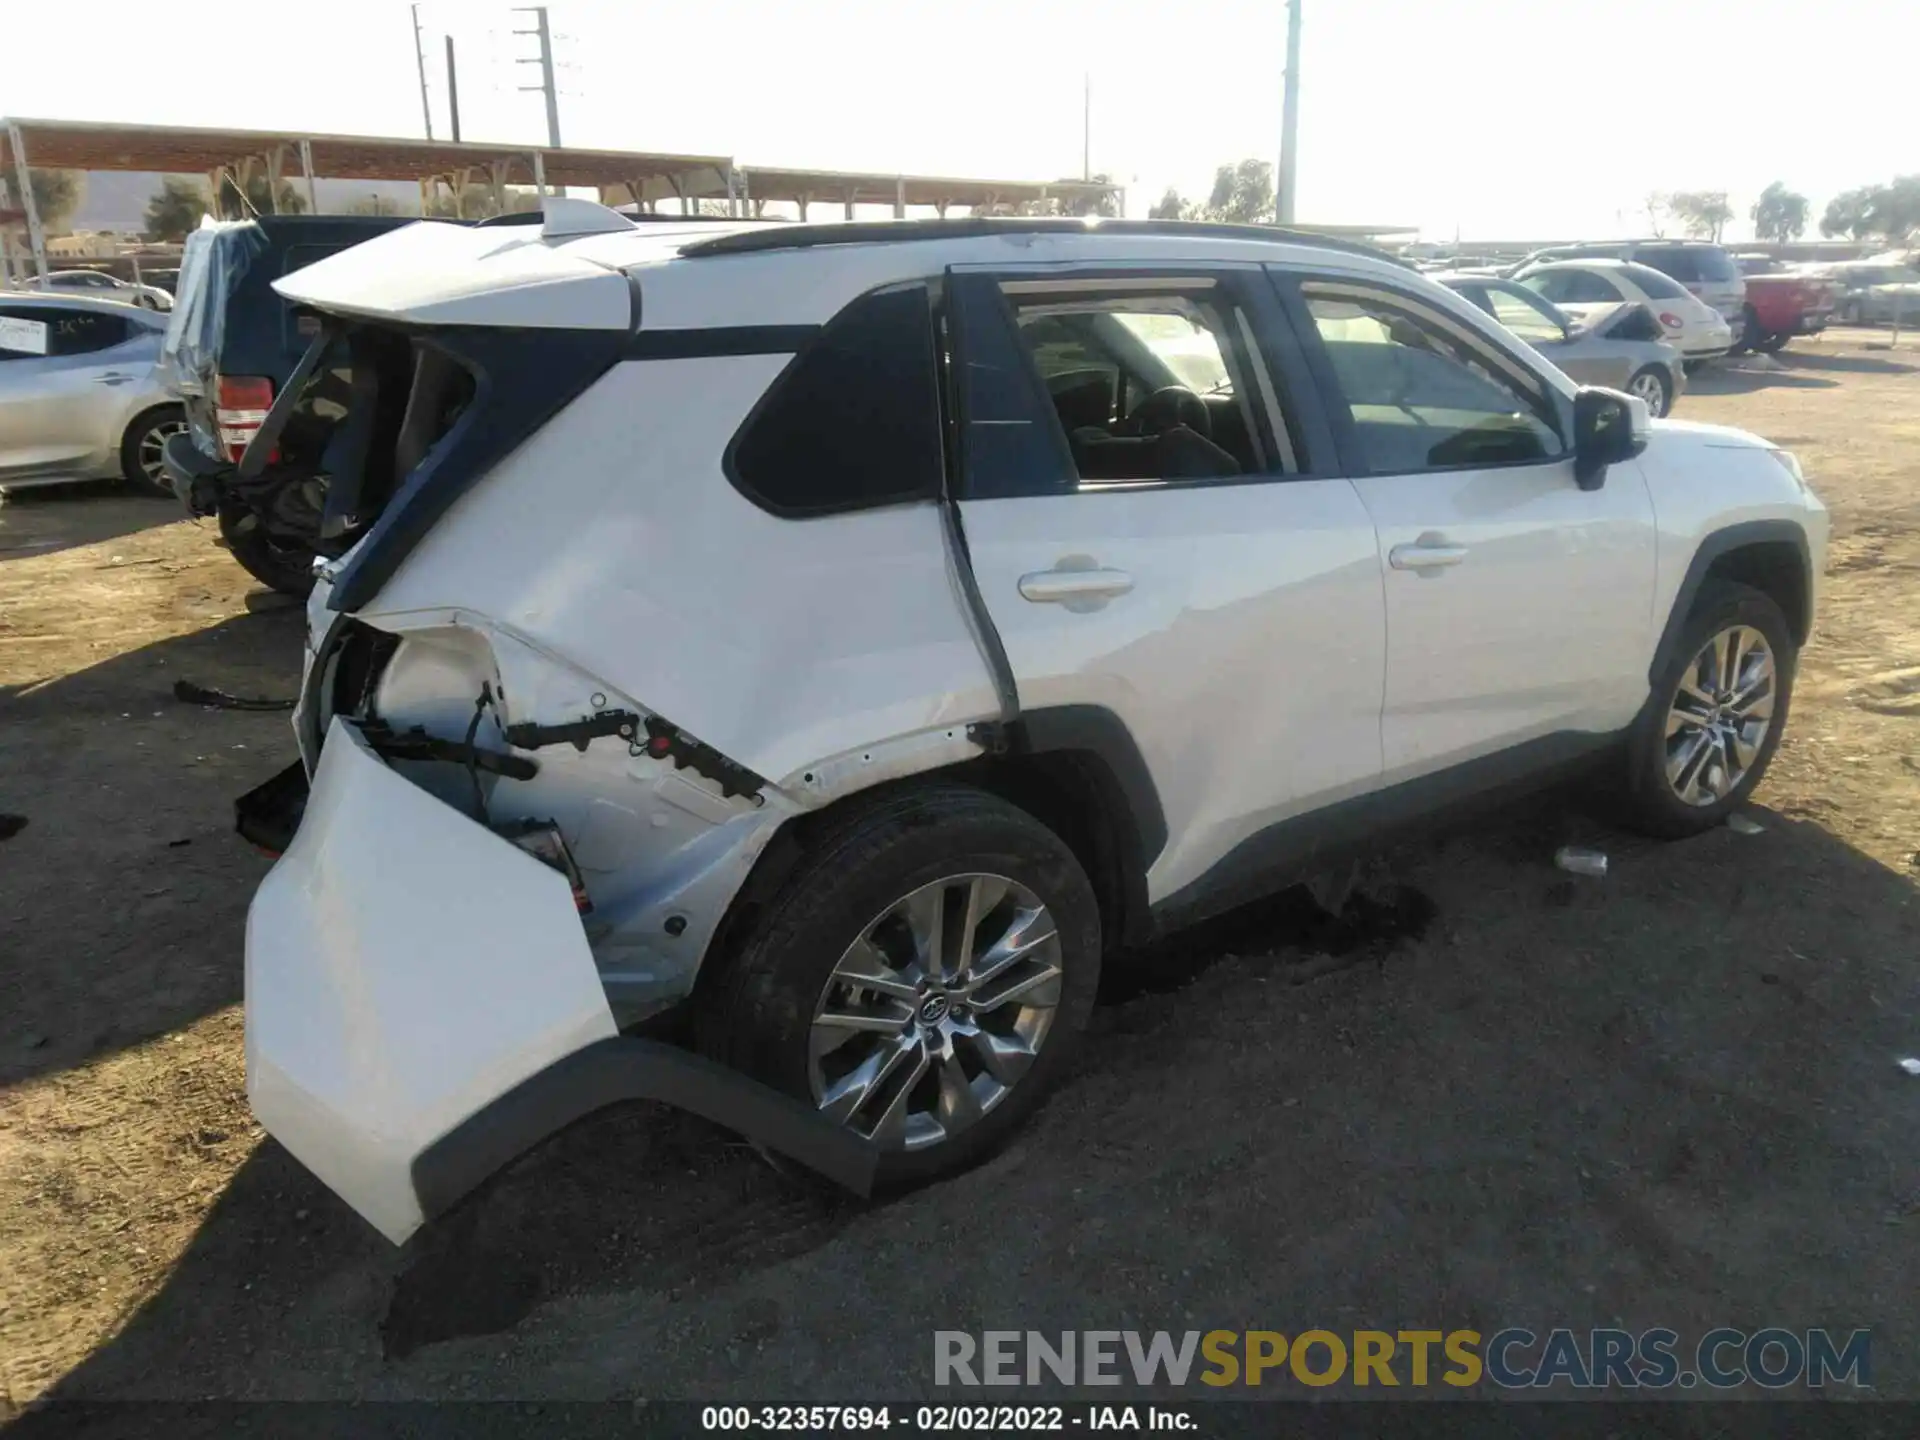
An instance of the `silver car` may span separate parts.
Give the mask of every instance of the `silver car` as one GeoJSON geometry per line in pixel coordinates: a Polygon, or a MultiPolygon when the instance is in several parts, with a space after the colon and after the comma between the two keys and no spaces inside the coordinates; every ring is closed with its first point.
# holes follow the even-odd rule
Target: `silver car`
{"type": "Polygon", "coordinates": [[[1661,338],[1661,324],[1640,305],[1622,303],[1577,324],[1548,300],[1512,280],[1476,274],[1441,274],[1433,277],[1485,311],[1575,381],[1623,390],[1644,400],[1655,418],[1667,415],[1686,385],[1682,352],[1661,338]]]}
{"type": "Polygon", "coordinates": [[[0,292],[0,489],[119,476],[136,487],[172,497],[160,460],[166,438],[185,429],[181,407],[163,388],[155,371],[167,317],[113,301],[0,292]]]}
{"type": "Polygon", "coordinates": [[[64,296],[81,296],[94,299],[113,300],[153,310],[171,310],[174,297],[161,287],[124,281],[103,272],[83,269],[50,272],[43,282],[38,276],[29,276],[21,285],[22,289],[64,296]]]}

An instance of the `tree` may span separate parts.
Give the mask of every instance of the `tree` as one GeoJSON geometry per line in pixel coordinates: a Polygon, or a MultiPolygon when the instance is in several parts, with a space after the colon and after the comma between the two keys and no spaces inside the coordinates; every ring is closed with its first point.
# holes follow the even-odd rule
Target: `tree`
{"type": "Polygon", "coordinates": [[[269,199],[269,181],[264,174],[256,171],[250,175],[244,187],[245,207],[237,207],[231,183],[223,186],[223,199],[226,204],[241,209],[248,216],[271,213],[288,214],[302,214],[308,209],[306,196],[291,182],[282,178],[272,190],[273,204],[269,199]]]}
{"type": "Polygon", "coordinates": [[[196,227],[210,209],[204,189],[197,181],[181,176],[165,176],[160,189],[149,198],[144,219],[144,234],[150,241],[179,242],[196,227]]]}
{"type": "Polygon", "coordinates": [[[1829,237],[1844,234],[1857,241],[1880,236],[1896,246],[1920,229],[1920,175],[1897,176],[1890,184],[1859,187],[1834,197],[1827,206],[1820,223],[1821,232],[1829,237]]]}
{"type": "Polygon", "coordinates": [[[65,169],[29,170],[29,183],[35,208],[44,233],[64,232],[72,215],[83,199],[85,191],[85,172],[65,169]]]}
{"type": "Polygon", "coordinates": [[[1214,221],[1247,224],[1272,222],[1275,212],[1273,166],[1268,162],[1255,159],[1244,159],[1235,164],[1224,164],[1218,167],[1213,187],[1207,202],[1200,209],[1201,218],[1214,221]]]}
{"type": "Polygon", "coordinates": [[[1669,199],[1670,208],[1689,236],[1719,242],[1725,223],[1734,216],[1726,192],[1702,191],[1698,192],[1676,192],[1669,199]]]}
{"type": "Polygon", "coordinates": [[[1671,216],[1670,196],[1662,192],[1649,192],[1643,203],[1650,229],[1654,237],[1664,239],[1666,234],[1666,222],[1671,216]]]}
{"type": "Polygon", "coordinates": [[[1158,220],[1175,220],[1187,218],[1191,207],[1174,187],[1169,186],[1159,201],[1149,208],[1148,218],[1158,220]]]}
{"type": "Polygon", "coordinates": [[[1869,215],[1874,187],[1859,187],[1836,196],[1830,200],[1819,223],[1822,234],[1830,238],[1844,234],[1857,241],[1865,238],[1868,233],[1869,215]]]}
{"type": "Polygon", "coordinates": [[[1767,186],[1750,212],[1757,240],[1766,241],[1795,241],[1805,232],[1808,221],[1808,202],[1805,196],[1788,190],[1782,182],[1776,181],[1767,186]]]}

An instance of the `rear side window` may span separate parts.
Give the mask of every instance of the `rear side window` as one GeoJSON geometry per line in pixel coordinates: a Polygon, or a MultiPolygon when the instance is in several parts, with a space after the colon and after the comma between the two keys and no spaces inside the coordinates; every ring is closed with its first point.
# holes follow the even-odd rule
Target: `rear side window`
{"type": "Polygon", "coordinates": [[[1705,282],[1724,283],[1740,279],[1739,269],[1728,252],[1711,246],[1640,248],[1632,256],[1637,263],[1650,266],[1684,284],[1695,284],[1705,282]]]}
{"type": "Polygon", "coordinates": [[[1624,267],[1626,275],[1651,299],[1666,300],[1685,297],[1688,293],[1683,286],[1665,274],[1644,264],[1631,263],[1624,267]]]}
{"type": "Polygon", "coordinates": [[[925,287],[917,285],[867,294],[843,309],[779,376],[734,441],[727,466],[730,478],[750,499],[776,514],[798,517],[937,498],[942,486],[943,447],[930,302],[925,287]]]}
{"type": "Polygon", "coordinates": [[[78,356],[108,349],[126,341],[139,332],[126,318],[90,310],[40,308],[23,317],[45,329],[37,331],[37,339],[31,338],[17,326],[8,327],[10,332],[19,331],[24,338],[7,347],[11,353],[38,353],[53,357],[78,356]]]}

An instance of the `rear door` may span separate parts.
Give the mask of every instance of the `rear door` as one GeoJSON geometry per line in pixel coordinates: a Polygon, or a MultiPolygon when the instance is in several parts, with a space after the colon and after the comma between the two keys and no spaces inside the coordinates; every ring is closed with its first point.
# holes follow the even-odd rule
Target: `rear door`
{"type": "Polygon", "coordinates": [[[1158,792],[1170,839],[1148,865],[1149,899],[1172,899],[1255,836],[1288,817],[1373,788],[1379,774],[1384,614],[1374,529],[1352,483],[1342,476],[1295,339],[1256,267],[1092,268],[957,270],[948,275],[948,324],[957,356],[961,510],[975,579],[1016,675],[1022,711],[1094,705],[1118,718],[1140,749],[1158,792]]]}
{"type": "Polygon", "coordinates": [[[1635,464],[1614,465],[1600,490],[1584,491],[1574,482],[1569,401],[1520,351],[1505,348],[1433,299],[1380,282],[1278,271],[1275,279],[1319,341],[1312,349],[1324,392],[1339,396],[1334,418],[1343,453],[1379,537],[1388,639],[1382,739],[1385,780],[1392,783],[1537,741],[1542,758],[1556,747],[1581,748],[1580,736],[1624,726],[1646,695],[1645,652],[1654,578],[1654,515],[1644,478],[1635,464]]]}
{"type": "Polygon", "coordinates": [[[5,359],[0,361],[0,478],[25,479],[87,473],[102,468],[110,460],[129,387],[137,385],[152,368],[146,329],[134,318],[91,307],[0,306],[0,321],[6,321],[5,359]]]}

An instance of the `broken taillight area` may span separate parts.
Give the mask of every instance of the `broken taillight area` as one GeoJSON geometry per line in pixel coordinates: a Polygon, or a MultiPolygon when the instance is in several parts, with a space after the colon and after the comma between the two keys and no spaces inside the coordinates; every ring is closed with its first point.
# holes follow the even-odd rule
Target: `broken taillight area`
{"type": "Polygon", "coordinates": [[[582,915],[592,914],[593,907],[583,879],[569,847],[558,825],[551,821],[520,821],[496,828],[496,832],[543,863],[565,876],[570,884],[576,909],[582,915]]]}

